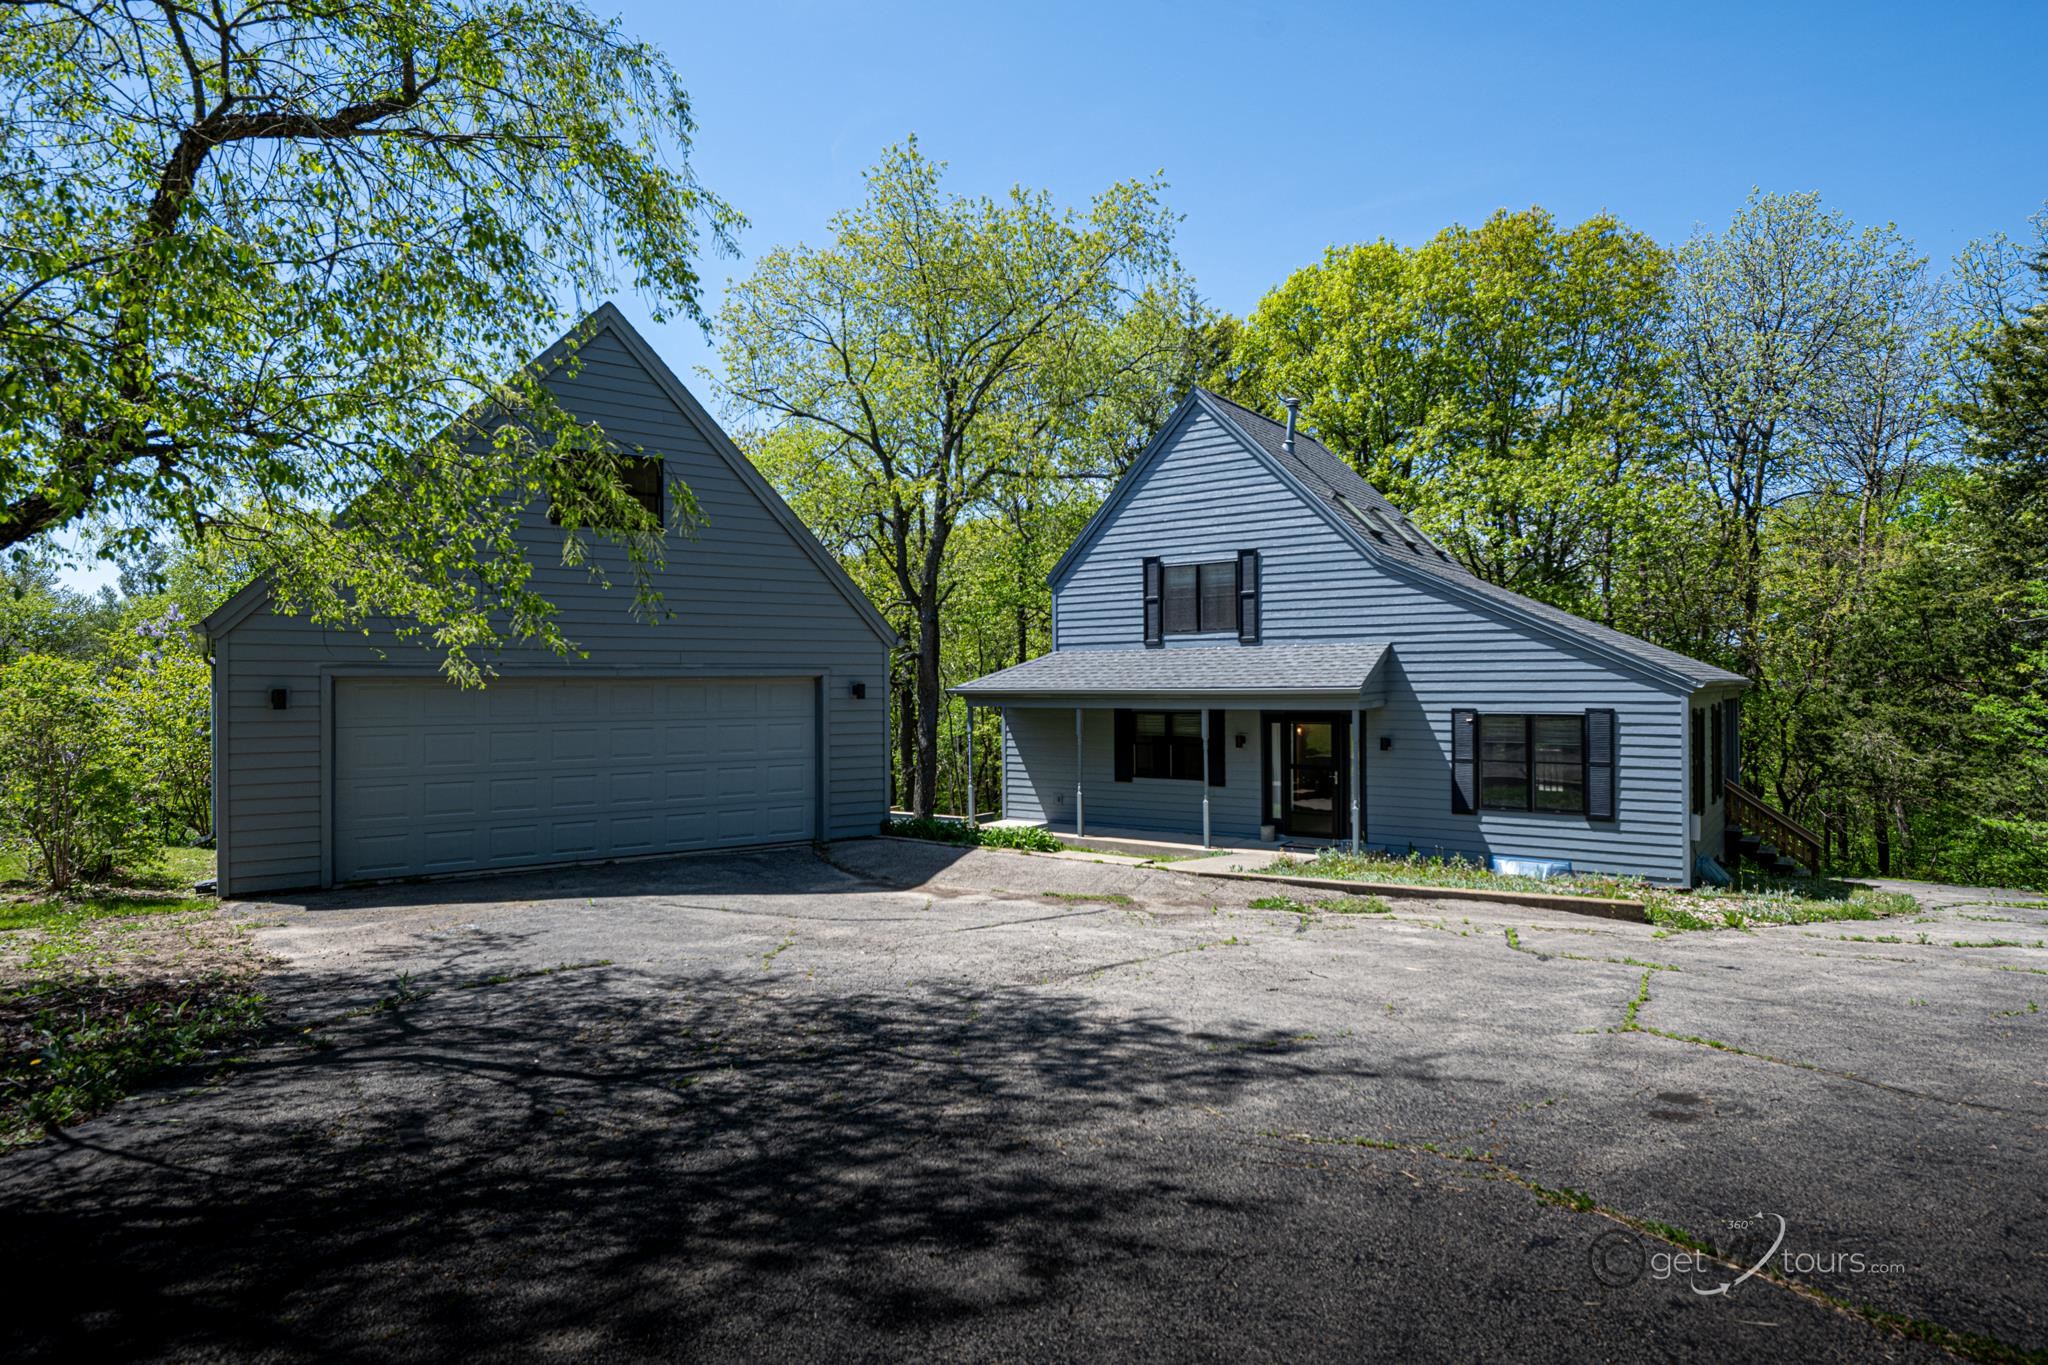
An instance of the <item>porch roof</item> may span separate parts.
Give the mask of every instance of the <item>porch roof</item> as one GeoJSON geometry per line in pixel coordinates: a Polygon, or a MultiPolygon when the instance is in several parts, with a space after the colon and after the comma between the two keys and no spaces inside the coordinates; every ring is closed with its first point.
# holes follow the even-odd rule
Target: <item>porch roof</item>
{"type": "Polygon", "coordinates": [[[950,691],[976,702],[1054,702],[1125,698],[1318,697],[1359,705],[1378,705],[1383,699],[1382,666],[1392,650],[1389,644],[1357,642],[1295,645],[1241,645],[1235,643],[1185,647],[1060,650],[957,686],[950,691]]]}

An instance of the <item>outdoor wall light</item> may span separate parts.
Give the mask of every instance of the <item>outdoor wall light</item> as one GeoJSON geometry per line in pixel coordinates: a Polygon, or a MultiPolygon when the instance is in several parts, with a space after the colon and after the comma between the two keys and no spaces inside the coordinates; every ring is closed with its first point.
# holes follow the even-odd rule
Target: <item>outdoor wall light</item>
{"type": "Polygon", "coordinates": [[[1239,749],[1245,748],[1247,744],[1247,735],[1240,733],[1235,736],[1235,747],[1239,749]]]}
{"type": "Polygon", "coordinates": [[[865,699],[866,694],[866,690],[864,682],[853,682],[850,689],[852,697],[857,700],[865,699]]]}
{"type": "Polygon", "coordinates": [[[1392,746],[1392,740],[1391,736],[1382,735],[1379,740],[1379,749],[1382,751],[1390,750],[1392,746]]]}
{"type": "Polygon", "coordinates": [[[273,710],[285,710],[288,706],[288,690],[284,688],[275,688],[270,691],[270,705],[273,710]]]}

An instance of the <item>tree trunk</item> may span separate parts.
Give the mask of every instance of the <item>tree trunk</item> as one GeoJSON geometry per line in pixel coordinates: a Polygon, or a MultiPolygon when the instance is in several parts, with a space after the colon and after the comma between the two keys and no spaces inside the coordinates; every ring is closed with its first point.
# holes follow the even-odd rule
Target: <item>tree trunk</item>
{"type": "Polygon", "coordinates": [[[1876,857],[1879,875],[1889,875],[1891,871],[1891,830],[1888,812],[1881,803],[1876,809],[1874,830],[1876,846],[1876,857]]]}
{"type": "Polygon", "coordinates": [[[892,663],[892,672],[897,672],[894,691],[898,709],[898,722],[896,728],[897,761],[893,778],[893,798],[896,809],[914,808],[914,776],[917,709],[909,678],[894,669],[892,663]]]}
{"type": "Polygon", "coordinates": [[[940,673],[940,630],[938,616],[938,595],[935,583],[929,587],[918,609],[918,629],[915,689],[919,713],[916,728],[916,761],[913,810],[921,817],[935,814],[938,770],[938,721],[941,702],[940,673]]]}

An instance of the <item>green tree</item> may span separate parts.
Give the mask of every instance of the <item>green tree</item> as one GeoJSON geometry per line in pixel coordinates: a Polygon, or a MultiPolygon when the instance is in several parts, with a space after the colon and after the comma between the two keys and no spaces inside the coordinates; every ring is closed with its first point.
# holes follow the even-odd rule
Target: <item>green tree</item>
{"type": "Polygon", "coordinates": [[[1603,214],[1566,230],[1542,209],[1497,213],[1476,229],[1453,226],[1413,251],[1382,241],[1331,250],[1263,298],[1237,341],[1238,386],[1269,412],[1282,394],[1301,397],[1305,422],[1478,575],[1539,597],[1613,621],[1638,542],[1665,533],[1687,505],[1671,456],[1665,359],[1658,342],[1666,304],[1667,255],[1657,244],[1603,214]]]}
{"type": "Polygon", "coordinates": [[[9,5],[0,15],[0,82],[11,112],[0,128],[0,548],[90,517],[117,550],[168,527],[225,537],[275,578],[282,603],[331,622],[408,619],[464,674],[471,654],[513,635],[566,649],[514,528],[525,507],[560,508],[571,562],[594,563],[583,547],[587,527],[621,525],[642,606],[662,540],[617,478],[618,451],[555,407],[524,360],[563,328],[558,299],[631,280],[662,314],[699,315],[696,261],[706,236],[723,245],[738,219],[689,174],[689,101],[665,58],[569,0],[537,8],[498,0],[405,0],[369,5],[295,3],[152,7],[91,0],[9,5]]]}
{"type": "Polygon", "coordinates": [[[153,860],[160,847],[156,830],[140,803],[141,788],[121,721],[90,664],[80,660],[29,654],[0,670],[0,842],[25,853],[51,889],[63,890],[82,878],[102,876],[117,866],[141,866],[153,860]]]}
{"type": "MultiPolygon", "coordinates": [[[[1669,341],[1683,406],[1681,424],[1698,482],[1721,508],[1733,554],[1733,653],[1742,670],[1760,679],[1764,521],[1771,506],[1819,481],[1813,417],[1840,403],[1856,358],[1874,345],[1873,334],[1904,309],[1896,293],[1918,277],[1919,259],[1892,227],[1860,229],[1822,206],[1816,194],[1772,195],[1755,192],[1724,233],[1695,235],[1678,253],[1669,341]]],[[[1887,440],[1884,458],[1898,448],[1887,440]]]]}
{"type": "Polygon", "coordinates": [[[938,792],[945,614],[955,532],[965,519],[1000,516],[1005,500],[1048,479],[1099,474],[1129,448],[1122,423],[1097,424],[1105,410],[1138,411],[1189,353],[1182,329],[1144,314],[1185,303],[1170,251],[1172,224],[1153,181],[1114,185],[1083,211],[1058,208],[1045,193],[1017,189],[1001,200],[950,195],[942,186],[943,165],[926,158],[913,142],[889,150],[866,177],[867,200],[832,219],[830,246],[775,248],[729,293],[719,316],[725,394],[768,420],[755,445],[762,469],[854,568],[913,641],[908,685],[899,691],[899,739],[906,744],[910,804],[921,815],[934,811],[938,792]]]}

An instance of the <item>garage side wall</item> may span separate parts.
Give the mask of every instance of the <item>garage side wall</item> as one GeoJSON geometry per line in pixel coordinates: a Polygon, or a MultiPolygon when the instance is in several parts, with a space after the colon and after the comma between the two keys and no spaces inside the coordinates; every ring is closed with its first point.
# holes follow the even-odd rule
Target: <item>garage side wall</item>
{"type": "MultiPolygon", "coordinates": [[[[553,383],[565,407],[599,423],[616,442],[664,456],[670,477],[688,484],[706,520],[693,539],[669,538],[668,566],[657,579],[673,619],[648,624],[631,616],[631,576],[618,564],[609,590],[580,571],[559,567],[561,532],[541,521],[525,537],[536,568],[535,586],[557,605],[562,629],[589,657],[567,660],[538,649],[509,652],[489,661],[502,676],[774,677],[821,676],[821,830],[827,839],[873,834],[887,810],[888,646],[621,339],[607,329],[583,345],[580,373],[553,383]],[[864,699],[850,695],[855,682],[866,684],[864,699]]],[[[226,632],[215,644],[221,891],[233,895],[316,886],[332,874],[327,835],[332,789],[329,709],[336,675],[435,673],[436,656],[383,630],[351,634],[279,614],[266,604],[226,632]],[[273,710],[272,690],[285,689],[288,706],[273,710]]]]}

